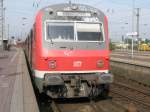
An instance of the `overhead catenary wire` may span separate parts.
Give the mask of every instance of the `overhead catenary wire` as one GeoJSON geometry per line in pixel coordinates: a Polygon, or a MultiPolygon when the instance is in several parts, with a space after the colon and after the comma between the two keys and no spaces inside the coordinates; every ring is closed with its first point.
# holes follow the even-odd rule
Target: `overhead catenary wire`
{"type": "MultiPolygon", "coordinates": [[[[117,21],[119,20],[116,20],[117,17],[119,18],[123,18],[126,23],[127,21],[129,24],[128,26],[132,24],[128,22],[132,19],[131,18],[131,15],[128,14],[128,16],[125,12],[125,17],[121,16],[121,14],[117,13],[120,11],[118,11],[119,9],[115,7],[117,4],[117,7],[124,6],[126,7],[127,5],[127,9],[127,10],[124,11],[131,12],[131,3],[127,3],[126,1],[108,0],[71,0],[77,3],[86,4],[90,5],[103,10],[104,11],[106,12],[104,13],[110,17],[109,20],[111,25],[115,25],[116,24],[120,26],[121,25],[117,23],[121,23],[117,21]],[[106,4],[111,4],[112,7],[109,7],[111,6],[106,4]],[[109,8],[109,14],[107,11],[109,8]],[[102,6],[106,6],[106,8],[104,7],[102,6]],[[119,14],[119,16],[116,16],[117,15],[119,14]],[[112,11],[113,13],[110,12],[112,11]]],[[[12,16],[13,14],[18,16],[21,15],[19,16],[26,15],[30,17],[28,18],[33,18],[34,20],[33,16],[34,18],[36,13],[41,7],[43,7],[49,4],[61,3],[63,2],[68,3],[69,0],[57,0],[59,1],[53,0],[33,0],[30,4],[29,0],[26,1],[21,1],[20,3],[22,2],[24,5],[24,3],[27,4],[31,6],[32,10],[34,10],[34,12],[27,9],[27,11],[20,10],[16,11],[10,10],[7,14],[11,15],[12,16]],[[33,8],[33,6],[32,2],[33,3],[36,2],[35,6],[33,8]],[[37,3],[38,5],[38,6],[36,5],[37,3]]],[[[145,11],[141,12],[141,20],[147,21],[149,20],[145,20],[146,18],[150,16],[150,15],[147,11],[147,14],[145,11]]],[[[142,7],[142,9],[143,11],[143,8],[149,10],[147,7],[142,7]]],[[[121,8],[121,10],[124,9],[126,9],[126,8],[121,8]]],[[[138,4],[137,2],[136,4],[138,4]]],[[[123,11],[122,13],[124,13],[123,11]]],[[[16,18],[15,16],[14,18],[16,18]]],[[[123,24],[122,22],[121,24],[123,24]]],[[[147,24],[149,24],[148,22],[147,24]]]]}

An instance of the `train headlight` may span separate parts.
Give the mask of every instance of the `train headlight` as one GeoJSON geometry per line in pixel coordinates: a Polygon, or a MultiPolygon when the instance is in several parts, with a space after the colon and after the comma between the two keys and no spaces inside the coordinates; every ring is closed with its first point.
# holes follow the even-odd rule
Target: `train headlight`
{"type": "Polygon", "coordinates": [[[56,60],[53,60],[49,61],[49,66],[51,69],[55,69],[57,67],[56,62],[56,60]]]}
{"type": "Polygon", "coordinates": [[[98,62],[97,60],[97,67],[100,68],[104,67],[104,61],[103,60],[99,60],[98,62]]]}

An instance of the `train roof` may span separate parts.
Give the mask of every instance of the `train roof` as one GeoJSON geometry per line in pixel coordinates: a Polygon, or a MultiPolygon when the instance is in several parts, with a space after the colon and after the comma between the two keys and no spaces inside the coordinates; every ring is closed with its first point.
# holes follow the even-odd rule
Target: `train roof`
{"type": "Polygon", "coordinates": [[[56,15],[56,13],[60,11],[67,12],[90,12],[88,13],[92,14],[92,16],[100,17],[101,20],[105,15],[102,11],[98,9],[91,6],[81,4],[77,4],[65,3],[61,3],[63,4],[58,4],[50,5],[40,10],[40,12],[42,12],[46,14],[47,14],[47,13],[52,15],[53,13],[55,17],[56,15]]]}
{"type": "Polygon", "coordinates": [[[94,12],[101,13],[105,14],[100,10],[98,9],[88,5],[80,4],[73,4],[66,3],[62,4],[58,4],[50,5],[46,7],[41,9],[41,11],[46,10],[44,9],[49,9],[49,8],[55,11],[63,10],[70,11],[68,10],[77,11],[89,11],[94,12]]]}

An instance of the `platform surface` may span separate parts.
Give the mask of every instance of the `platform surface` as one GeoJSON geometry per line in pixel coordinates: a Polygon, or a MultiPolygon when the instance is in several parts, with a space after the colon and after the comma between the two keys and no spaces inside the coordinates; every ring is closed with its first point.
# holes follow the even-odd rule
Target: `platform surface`
{"type": "Polygon", "coordinates": [[[0,112],[39,112],[39,111],[35,96],[31,82],[31,81],[27,67],[24,54],[22,50],[20,49],[13,48],[11,51],[1,51],[0,54],[0,102],[1,100],[0,107],[0,112]]]}

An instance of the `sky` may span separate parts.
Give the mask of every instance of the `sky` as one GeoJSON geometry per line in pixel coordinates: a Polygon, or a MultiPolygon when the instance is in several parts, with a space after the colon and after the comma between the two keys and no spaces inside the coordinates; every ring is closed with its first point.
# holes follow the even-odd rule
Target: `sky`
{"type": "MultiPolygon", "coordinates": [[[[135,25],[133,29],[132,27],[133,13],[133,1],[134,1],[134,7],[136,8],[140,8],[140,37],[143,38],[148,38],[150,39],[150,12],[150,0],[77,0],[72,0],[73,3],[78,3],[90,5],[97,8],[101,10],[108,16],[109,26],[110,38],[114,41],[121,41],[121,39],[122,35],[126,36],[127,33],[135,31],[135,25]]],[[[58,3],[67,3],[70,1],[68,0],[4,0],[4,7],[6,8],[5,15],[5,20],[6,18],[5,25],[6,33],[8,29],[8,23],[9,25],[9,32],[10,36],[14,36],[17,38],[21,38],[26,36],[24,35],[27,35],[33,24],[35,19],[35,16],[38,10],[46,6],[58,3]],[[25,19],[22,18],[27,18],[25,19]]],[[[135,23],[136,25],[136,15],[134,18],[134,25],[135,23]]],[[[135,9],[134,13],[136,13],[135,9]]]]}

